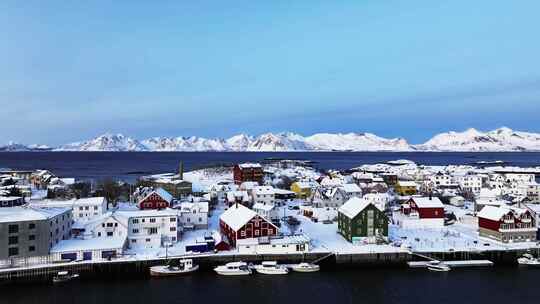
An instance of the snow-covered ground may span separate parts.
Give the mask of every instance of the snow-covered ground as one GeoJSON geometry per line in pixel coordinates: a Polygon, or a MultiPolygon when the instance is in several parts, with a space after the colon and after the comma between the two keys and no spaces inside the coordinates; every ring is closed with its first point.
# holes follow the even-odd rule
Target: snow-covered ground
{"type": "Polygon", "coordinates": [[[184,180],[188,181],[192,183],[193,191],[196,192],[208,191],[211,186],[223,181],[232,182],[233,180],[233,175],[231,169],[221,168],[207,168],[209,169],[204,169],[192,171],[184,173],[184,180]]]}

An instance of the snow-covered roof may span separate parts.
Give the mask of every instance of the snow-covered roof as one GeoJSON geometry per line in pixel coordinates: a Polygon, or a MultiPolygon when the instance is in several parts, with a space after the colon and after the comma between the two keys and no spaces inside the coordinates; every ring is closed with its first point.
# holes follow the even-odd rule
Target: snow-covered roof
{"type": "Polygon", "coordinates": [[[243,164],[239,164],[238,166],[243,169],[250,168],[261,168],[261,165],[258,163],[241,163],[243,164]]]}
{"type": "Polygon", "coordinates": [[[362,192],[361,188],[356,184],[350,183],[346,184],[345,183],[342,187],[345,192],[350,193],[355,193],[362,192]]]}
{"type": "Polygon", "coordinates": [[[411,181],[398,181],[399,186],[404,187],[415,187],[418,185],[415,182],[411,181]]]}
{"type": "Polygon", "coordinates": [[[511,212],[511,210],[506,208],[497,207],[488,205],[488,206],[483,207],[481,211],[477,214],[478,218],[483,218],[495,221],[499,221],[503,216],[511,212]]]}
{"type": "Polygon", "coordinates": [[[3,208],[0,208],[0,223],[29,221],[46,220],[62,214],[68,211],[68,208],[45,208],[23,207],[7,207],[3,208]]]}
{"type": "Polygon", "coordinates": [[[251,219],[257,215],[256,212],[240,204],[234,204],[220,216],[220,220],[227,224],[232,229],[236,231],[238,230],[251,220],[251,219]]]}
{"type": "Polygon", "coordinates": [[[270,211],[275,208],[274,205],[270,204],[259,203],[255,203],[253,206],[253,210],[257,210],[270,211]]]}
{"type": "Polygon", "coordinates": [[[420,208],[444,208],[444,206],[440,199],[436,197],[411,197],[411,201],[412,199],[416,205],[420,208]]]}
{"type": "Polygon", "coordinates": [[[82,251],[103,250],[119,249],[123,248],[126,240],[126,236],[122,237],[110,237],[104,238],[82,239],[78,239],[62,240],[51,249],[51,253],[74,252],[82,251]]]}
{"type": "Polygon", "coordinates": [[[258,186],[253,188],[253,194],[266,195],[274,195],[275,193],[274,188],[271,186],[258,186]]]}
{"type": "Polygon", "coordinates": [[[296,194],[293,191],[287,190],[276,188],[274,188],[274,193],[276,194],[287,195],[296,194]]]}
{"type": "Polygon", "coordinates": [[[315,188],[319,186],[319,184],[313,181],[298,181],[300,182],[296,182],[296,184],[299,188],[304,189],[310,189],[315,188]]]}
{"type": "Polygon", "coordinates": [[[166,208],[168,209],[162,209],[158,210],[154,209],[140,210],[121,210],[114,212],[114,215],[116,215],[128,218],[147,217],[163,217],[176,216],[178,215],[178,211],[172,209],[166,208]]]}
{"type": "Polygon", "coordinates": [[[338,211],[346,216],[351,219],[355,217],[361,212],[368,206],[372,203],[371,202],[355,197],[354,197],[350,199],[338,209],[338,211]]]}

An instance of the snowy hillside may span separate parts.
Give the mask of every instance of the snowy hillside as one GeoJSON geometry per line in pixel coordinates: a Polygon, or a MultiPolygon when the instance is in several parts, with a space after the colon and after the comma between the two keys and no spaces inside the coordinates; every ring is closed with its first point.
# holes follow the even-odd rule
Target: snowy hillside
{"type": "MultiPolygon", "coordinates": [[[[90,140],[64,145],[54,149],[54,151],[195,151],[338,151],[451,151],[463,152],[514,151],[540,151],[540,134],[517,131],[505,127],[487,132],[482,132],[472,128],[462,132],[449,132],[438,134],[423,144],[411,145],[403,138],[386,139],[370,133],[348,133],[344,134],[320,133],[305,137],[294,133],[267,133],[255,137],[244,134],[235,135],[227,139],[218,138],[188,137],[156,137],[143,140],[139,140],[119,134],[106,134],[90,140]]],[[[8,152],[17,151],[46,151],[52,149],[46,146],[28,146],[10,142],[7,146],[0,146],[0,151],[8,152]]]]}
{"type": "Polygon", "coordinates": [[[59,151],[147,151],[148,149],[138,141],[129,137],[126,137],[121,134],[104,134],[94,139],[86,141],[73,143],[62,146],[54,150],[59,151]]]}
{"type": "Polygon", "coordinates": [[[412,149],[406,140],[400,138],[390,139],[382,138],[370,133],[360,133],[334,134],[322,133],[310,136],[305,139],[306,143],[318,150],[338,150],[342,151],[346,150],[357,151],[411,151],[412,149]]]}
{"type": "Polygon", "coordinates": [[[437,135],[425,143],[414,147],[418,150],[431,151],[497,151],[540,151],[540,134],[515,131],[505,127],[487,132],[482,132],[472,128],[462,132],[452,132],[442,133],[437,135]]]}

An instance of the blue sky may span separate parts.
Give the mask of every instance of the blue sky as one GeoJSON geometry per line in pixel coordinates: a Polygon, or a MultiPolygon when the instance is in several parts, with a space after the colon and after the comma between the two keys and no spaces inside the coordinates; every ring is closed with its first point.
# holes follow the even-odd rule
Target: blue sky
{"type": "Polygon", "coordinates": [[[490,0],[417,1],[411,0],[359,1],[130,1],[11,1],[1,1],[0,6],[0,116],[0,144],[12,140],[25,143],[57,144],[93,137],[105,132],[119,132],[136,137],[197,135],[225,137],[241,132],[257,135],[264,132],[294,131],[306,135],[318,132],[372,132],[385,137],[403,136],[414,143],[422,142],[437,132],[473,127],[486,130],[502,126],[537,132],[540,112],[540,42],[538,38],[540,2],[490,0]]]}

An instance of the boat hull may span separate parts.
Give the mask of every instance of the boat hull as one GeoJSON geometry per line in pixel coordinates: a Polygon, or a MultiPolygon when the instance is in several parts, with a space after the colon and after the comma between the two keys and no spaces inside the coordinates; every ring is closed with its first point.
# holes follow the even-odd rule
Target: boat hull
{"type": "Polygon", "coordinates": [[[296,272],[305,273],[311,273],[320,271],[320,267],[317,265],[310,265],[309,267],[305,267],[295,266],[291,267],[292,271],[296,272]]]}
{"type": "Polygon", "coordinates": [[[234,270],[234,271],[223,269],[214,269],[215,272],[220,275],[227,276],[237,276],[250,275],[253,273],[249,270],[234,270]]]}
{"type": "Polygon", "coordinates": [[[199,269],[199,265],[196,265],[188,269],[182,270],[169,270],[167,266],[155,266],[150,268],[150,275],[154,277],[158,277],[177,276],[184,275],[195,272],[199,269]]]}
{"type": "Polygon", "coordinates": [[[271,275],[283,275],[288,274],[288,270],[285,268],[278,268],[272,269],[261,267],[259,268],[255,268],[256,272],[260,274],[271,275]]]}

